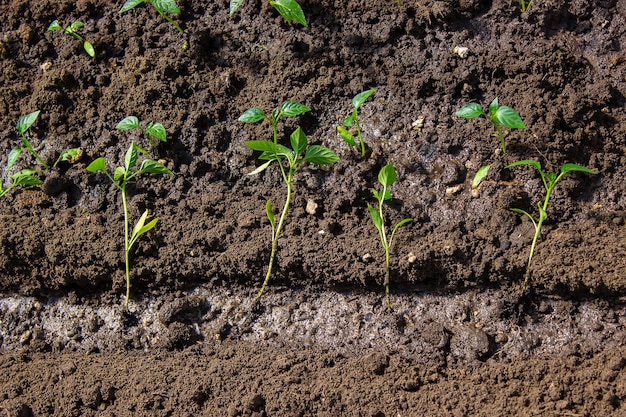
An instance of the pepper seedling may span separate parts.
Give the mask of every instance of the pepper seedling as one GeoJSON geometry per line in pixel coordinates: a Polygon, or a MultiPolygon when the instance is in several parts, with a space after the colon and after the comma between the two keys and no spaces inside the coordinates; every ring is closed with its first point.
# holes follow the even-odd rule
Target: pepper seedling
{"type": "Polygon", "coordinates": [[[70,26],[64,27],[60,24],[58,20],[54,20],[49,26],[47,30],[52,31],[62,29],[64,33],[70,35],[83,43],[84,50],[88,53],[87,54],[93,58],[96,56],[94,48],[92,44],[76,32],[76,30],[85,26],[85,24],[79,21],[73,22],[70,26]]]}
{"type": "Polygon", "coordinates": [[[184,32],[180,26],[171,18],[167,14],[180,15],[180,9],[174,0],[127,0],[118,13],[121,14],[134,8],[142,3],[148,3],[152,5],[161,16],[174,26],[179,33],[184,34],[184,32]]]}
{"type": "MultiPolygon", "coordinates": [[[[21,136],[23,148],[14,149],[12,152],[16,152],[16,161],[23,151],[29,152],[42,166],[46,170],[50,169],[50,167],[34,149],[31,143],[27,138],[26,133],[35,122],[40,114],[39,110],[20,117],[16,125],[16,128],[21,136]]],[[[54,168],[62,161],[74,162],[82,156],[83,151],[79,148],[72,148],[61,152],[61,153],[51,168],[54,168]]]]}
{"type": "MultiPolygon", "coordinates": [[[[24,169],[10,176],[12,181],[8,187],[4,188],[3,181],[0,181],[0,198],[7,194],[11,189],[17,186],[34,186],[44,184],[41,180],[35,176],[35,171],[28,169],[24,169]]],[[[5,169],[5,173],[9,173],[12,168],[21,154],[21,150],[17,149],[13,149],[9,154],[7,161],[7,165],[5,169]]]]}
{"type": "Polygon", "coordinates": [[[358,145],[354,136],[351,132],[345,128],[354,126],[356,128],[361,150],[361,155],[365,157],[365,146],[359,121],[358,114],[358,110],[369,97],[376,92],[377,88],[373,88],[362,92],[356,95],[352,100],[353,110],[351,114],[343,120],[343,126],[338,126],[337,128],[338,132],[342,139],[350,145],[357,147],[358,145]]]}
{"type": "Polygon", "coordinates": [[[480,104],[476,103],[470,103],[464,106],[454,114],[459,117],[471,119],[483,116],[495,127],[495,132],[491,135],[500,138],[503,153],[506,153],[506,143],[502,127],[522,129],[526,127],[518,113],[510,107],[506,106],[499,106],[497,96],[489,106],[488,112],[484,111],[480,104]]]}
{"type": "MultiPolygon", "coordinates": [[[[306,27],[309,25],[304,15],[304,13],[300,5],[294,0],[269,0],[269,4],[279,12],[288,23],[298,23],[306,27]]],[[[245,0],[230,0],[229,13],[232,16],[241,6],[245,0]]]]}
{"type": "Polygon", "coordinates": [[[524,12],[528,11],[530,8],[534,0],[524,1],[526,0],[520,0],[521,4],[521,10],[524,12]]]}
{"type": "Polygon", "coordinates": [[[127,199],[127,186],[130,181],[137,176],[143,173],[150,174],[163,174],[172,175],[171,171],[159,162],[148,159],[143,160],[139,168],[136,168],[138,160],[139,153],[145,154],[148,153],[132,142],[125,155],[124,165],[116,168],[111,176],[106,167],[107,160],[103,157],[98,158],[86,167],[87,171],[94,173],[100,172],[104,173],[121,192],[124,217],[124,237],[125,259],[126,293],[124,307],[127,310],[130,297],[131,278],[130,273],[130,251],[141,235],[142,235],[154,228],[159,219],[155,218],[146,224],[148,214],[148,210],[145,211],[137,222],[132,230],[130,230],[129,223],[129,217],[127,199]]]}
{"type": "Polygon", "coordinates": [[[385,253],[385,277],[384,281],[387,307],[391,307],[389,292],[390,270],[390,253],[394,237],[397,230],[403,225],[412,221],[412,218],[406,218],[400,221],[393,226],[390,237],[387,236],[383,211],[384,202],[391,200],[391,193],[389,189],[394,182],[396,181],[397,177],[395,169],[392,164],[388,164],[379,171],[378,180],[383,187],[381,191],[372,188],[372,192],[378,203],[378,208],[368,203],[368,209],[370,213],[372,221],[379,233],[379,237],[385,253]]]}
{"type": "Polygon", "coordinates": [[[523,165],[529,165],[537,169],[541,177],[546,192],[543,203],[539,202],[537,204],[539,211],[539,217],[536,218],[525,210],[517,208],[510,208],[513,212],[527,216],[533,224],[535,231],[530,250],[524,281],[524,287],[525,291],[529,287],[531,267],[533,257],[542,226],[548,215],[548,207],[550,198],[554,188],[564,175],[569,172],[581,172],[594,175],[598,172],[579,165],[567,163],[561,166],[559,174],[553,173],[549,173],[542,171],[540,162],[533,160],[521,160],[508,165],[505,168],[507,169],[523,165]]]}
{"type": "Polygon", "coordinates": [[[309,108],[293,101],[286,101],[272,112],[271,116],[267,116],[260,108],[252,108],[243,113],[239,120],[248,123],[254,123],[268,118],[272,126],[274,141],[260,140],[247,141],[246,145],[253,150],[262,152],[258,159],[265,162],[247,175],[254,175],[264,171],[275,161],[278,165],[287,188],[287,192],[282,212],[277,222],[270,199],[266,203],[266,212],[271,228],[271,252],[267,272],[261,288],[257,296],[257,301],[263,295],[270,279],[278,246],[278,240],[283,229],[292,197],[292,183],[295,174],[302,166],[306,162],[316,165],[327,165],[339,161],[339,157],[329,149],[320,145],[309,145],[305,134],[299,126],[290,136],[291,148],[277,143],[277,131],[276,126],[280,117],[284,115],[288,117],[298,115],[310,110],[309,108]]]}
{"type": "Polygon", "coordinates": [[[158,157],[158,141],[167,142],[165,127],[160,123],[149,122],[146,128],[142,128],[136,116],[128,116],[122,120],[116,125],[116,129],[124,131],[134,129],[139,129],[150,142],[152,149],[158,157]]]}

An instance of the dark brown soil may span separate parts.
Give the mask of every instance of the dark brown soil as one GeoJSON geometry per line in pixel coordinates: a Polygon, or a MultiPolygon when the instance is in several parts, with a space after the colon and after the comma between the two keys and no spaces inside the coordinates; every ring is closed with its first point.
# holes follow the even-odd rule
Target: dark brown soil
{"type": "MultiPolygon", "coordinates": [[[[147,3],[120,16],[121,2],[0,0],[0,152],[2,163],[21,141],[14,125],[21,115],[42,110],[28,135],[39,154],[52,163],[64,148],[82,147],[83,159],[40,174],[44,186],[14,189],[0,201],[0,369],[0,409],[8,416],[78,415],[381,416],[438,415],[623,415],[626,411],[626,110],[626,1],[537,1],[523,14],[517,1],[408,1],[301,1],[310,26],[290,26],[264,1],[248,1],[234,17],[228,16],[228,2],[179,1],[182,36],[147,3]],[[278,124],[282,142],[299,124],[312,142],[332,148],[342,159],[331,167],[305,167],[296,175],[294,196],[267,296],[254,305],[270,253],[270,226],[264,214],[267,198],[281,209],[286,191],[276,166],[255,177],[246,175],[260,163],[244,141],[272,138],[267,122],[252,126],[236,119],[252,105],[269,111],[285,100],[298,100],[313,111],[278,124]],[[104,175],[87,173],[85,166],[102,155],[114,166],[121,165],[131,141],[150,147],[140,134],[115,130],[116,123],[128,115],[165,124],[169,139],[157,151],[174,176],[139,177],[129,190],[133,222],[146,208],[161,221],[141,239],[132,257],[133,284],[129,311],[122,310],[124,284],[122,196],[104,175]],[[535,213],[543,192],[540,176],[529,168],[503,168],[519,159],[535,159],[553,173],[566,161],[597,169],[599,175],[569,174],[556,187],[533,263],[530,293],[520,295],[533,231],[532,223],[509,210],[516,206],[535,213]],[[384,306],[384,255],[367,209],[380,167],[393,162],[399,175],[387,213],[389,223],[409,216],[415,220],[398,231],[392,255],[391,311],[384,306]],[[529,128],[506,131],[507,151],[504,155],[487,121],[456,118],[455,111],[472,100],[486,106],[495,98],[518,111],[529,128]],[[357,92],[379,88],[359,113],[369,153],[363,158],[339,138],[335,128],[351,110],[350,100],[357,92]],[[93,43],[98,58],[90,59],[77,39],[45,29],[54,18],[66,25],[79,19],[87,25],[78,31],[93,43]],[[489,176],[476,191],[470,188],[476,170],[493,163],[489,176]],[[318,205],[314,214],[305,210],[309,200],[318,205]]],[[[12,173],[2,172],[5,186],[16,169],[40,167],[25,153],[12,173]]]]}

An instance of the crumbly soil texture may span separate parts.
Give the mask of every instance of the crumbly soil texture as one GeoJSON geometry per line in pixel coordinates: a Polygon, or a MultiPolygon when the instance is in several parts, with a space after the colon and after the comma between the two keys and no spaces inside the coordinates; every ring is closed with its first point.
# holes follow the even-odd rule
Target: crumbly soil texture
{"type": "Polygon", "coordinates": [[[0,199],[0,411],[9,416],[289,416],[538,415],[605,416],[626,414],[626,1],[536,1],[523,13],[519,1],[424,1],[324,0],[300,1],[309,25],[288,24],[266,1],[249,0],[231,17],[228,1],[179,0],[181,34],[147,2],[119,15],[122,3],[97,0],[0,0],[0,152],[4,187],[19,169],[35,169],[43,185],[14,188],[0,199]],[[262,163],[245,141],[273,139],[269,122],[247,124],[237,120],[248,107],[260,107],[268,114],[285,100],[300,101],[312,111],[277,123],[278,141],[288,146],[290,134],[300,125],[311,143],[331,148],[342,159],[331,166],[303,165],[293,180],[294,191],[267,294],[257,302],[256,296],[265,275],[271,248],[271,227],[265,212],[268,199],[278,214],[285,203],[286,187],[276,164],[258,175],[247,175],[262,163]],[[132,141],[168,167],[174,175],[138,175],[127,190],[131,227],[146,209],[159,223],[139,240],[131,254],[132,289],[129,308],[124,310],[124,223],[121,193],[103,173],[87,173],[86,166],[97,157],[106,157],[109,170],[121,165],[132,141]],[[390,308],[384,297],[385,256],[368,210],[379,169],[392,162],[398,178],[384,212],[388,227],[406,217],[414,219],[396,232],[391,253],[390,308]],[[522,287],[534,228],[531,220],[510,210],[518,207],[537,217],[545,192],[540,175],[531,167],[505,167],[523,158],[538,160],[546,172],[558,172],[563,163],[575,163],[598,171],[597,175],[570,172],[556,185],[533,260],[529,290],[522,287]],[[473,101],[486,107],[495,98],[519,112],[527,128],[505,129],[506,153],[486,118],[468,120],[454,116],[457,109],[473,101]],[[26,151],[10,171],[5,168],[10,150],[23,145],[15,122],[35,110],[42,111],[26,135],[36,152],[51,166],[64,149],[81,148],[81,154],[46,170],[26,151]],[[378,90],[358,110],[367,155],[343,142],[336,130],[352,109],[351,97],[372,87],[378,90]],[[133,114],[145,128],[150,122],[163,123],[168,137],[155,148],[139,130],[119,131],[116,123],[133,114]],[[78,39],[47,27],[56,18],[64,27],[80,20],[78,33],[93,44],[97,57],[89,57],[78,39]],[[479,187],[472,188],[473,175],[484,165],[492,166],[479,187]]]}

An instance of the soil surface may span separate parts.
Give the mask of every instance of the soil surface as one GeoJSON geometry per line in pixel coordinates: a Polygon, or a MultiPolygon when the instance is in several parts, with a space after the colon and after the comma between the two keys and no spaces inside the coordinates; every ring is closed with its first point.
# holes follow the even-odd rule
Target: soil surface
{"type": "MultiPolygon", "coordinates": [[[[4,168],[11,149],[22,146],[16,123],[21,116],[39,109],[42,113],[26,134],[36,151],[52,165],[63,150],[80,146],[83,156],[38,173],[43,186],[14,188],[0,200],[0,409],[6,416],[191,416],[195,415],[272,416],[550,415],[593,416],[626,415],[626,1],[536,1],[528,12],[521,12],[519,2],[457,1],[301,1],[309,26],[289,25],[266,1],[247,1],[232,18],[226,2],[179,1],[182,36],[147,3],[120,15],[121,2],[0,0],[0,159],[4,168]],[[300,125],[311,143],[332,148],[342,160],[330,166],[306,165],[296,174],[292,201],[267,294],[255,303],[270,257],[271,228],[264,209],[270,198],[277,213],[284,205],[286,189],[277,165],[258,175],[247,175],[261,163],[244,142],[272,138],[270,123],[246,124],[236,120],[250,106],[270,111],[286,100],[297,100],[313,110],[278,123],[279,141],[289,145],[289,134],[300,125]],[[132,286],[129,310],[125,310],[123,217],[121,193],[105,175],[86,172],[88,163],[103,156],[113,171],[134,141],[173,171],[173,176],[139,175],[128,189],[132,223],[146,210],[160,219],[155,229],[142,236],[132,253],[132,286]],[[367,208],[381,167],[393,162],[398,174],[385,214],[388,224],[409,216],[413,221],[396,231],[391,256],[391,309],[384,299],[385,256],[367,208]],[[558,172],[564,162],[596,169],[597,175],[569,173],[555,187],[534,258],[529,292],[522,287],[534,228],[531,220],[509,210],[518,207],[536,215],[545,193],[539,174],[529,167],[504,168],[511,162],[535,158],[549,172],[558,172]],[[506,129],[506,154],[488,121],[460,119],[454,112],[471,101],[486,107],[495,97],[521,114],[527,129],[506,129]],[[378,88],[358,113],[368,151],[365,157],[340,139],[336,128],[351,111],[352,96],[369,88],[378,88]],[[168,137],[155,150],[139,131],[116,131],[117,122],[133,114],[144,127],[151,121],[164,124],[168,137]],[[94,45],[96,58],[88,57],[79,41],[59,31],[45,31],[54,18],[65,26],[77,20],[86,24],[77,31],[94,45]],[[477,169],[491,163],[491,170],[478,189],[470,187],[477,169]]],[[[1,175],[5,186],[20,168],[42,169],[31,155],[24,152],[14,169],[1,175]]]]}

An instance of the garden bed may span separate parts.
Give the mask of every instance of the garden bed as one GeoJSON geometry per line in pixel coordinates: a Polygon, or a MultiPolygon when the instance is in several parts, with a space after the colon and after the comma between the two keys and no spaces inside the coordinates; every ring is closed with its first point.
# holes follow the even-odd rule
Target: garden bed
{"type": "MultiPolygon", "coordinates": [[[[0,407],[9,415],[440,415],[494,415],[514,411],[521,415],[618,415],[624,411],[626,258],[626,150],[625,1],[536,2],[524,13],[517,2],[451,1],[393,2],[319,0],[302,3],[309,26],[290,25],[267,3],[247,1],[232,18],[226,2],[179,1],[182,36],[147,3],[119,15],[121,5],[95,0],[42,2],[0,1],[0,58],[2,62],[0,117],[2,164],[21,141],[15,122],[26,113],[42,111],[26,134],[41,158],[52,164],[64,149],[81,148],[82,156],[39,174],[42,186],[14,188],[1,199],[0,318],[0,407]],[[246,124],[237,120],[250,106],[270,111],[286,100],[299,101],[312,111],[278,122],[279,141],[287,146],[289,134],[300,125],[311,143],[332,149],[341,160],[326,166],[305,165],[294,177],[294,191],[267,294],[255,303],[271,254],[271,229],[265,212],[268,198],[278,213],[285,201],[285,187],[276,165],[257,175],[247,175],[261,163],[245,141],[273,139],[269,123],[246,124]],[[132,114],[145,126],[151,121],[163,124],[168,136],[149,157],[161,161],[174,175],[137,176],[128,189],[128,207],[133,224],[145,210],[160,222],[139,240],[131,254],[132,285],[128,312],[124,309],[124,222],[121,193],[104,174],[85,170],[97,157],[106,157],[110,171],[121,164],[132,140],[149,150],[150,142],[137,131],[116,130],[117,123],[132,114]],[[389,309],[385,303],[385,256],[368,210],[379,170],[391,162],[398,173],[385,213],[388,223],[409,217],[414,220],[398,229],[392,249],[389,309]],[[538,172],[530,167],[504,167],[524,159],[538,160],[549,173],[570,162],[595,170],[599,174],[567,173],[555,188],[533,261],[529,292],[523,284],[534,227],[531,220],[510,210],[518,207],[536,216],[545,191],[538,172]],[[488,121],[460,119],[454,113],[470,101],[486,107],[495,98],[521,115],[526,129],[505,129],[506,154],[488,121]],[[365,156],[339,138],[337,127],[352,109],[351,98],[370,87],[378,89],[358,110],[367,151],[365,156]],[[65,26],[76,20],[86,23],[78,32],[92,43],[97,57],[88,56],[79,40],[46,28],[55,19],[65,26]],[[474,174],[488,163],[492,167],[479,187],[472,189],[474,174]]],[[[25,151],[12,170],[40,167],[25,151]]]]}

